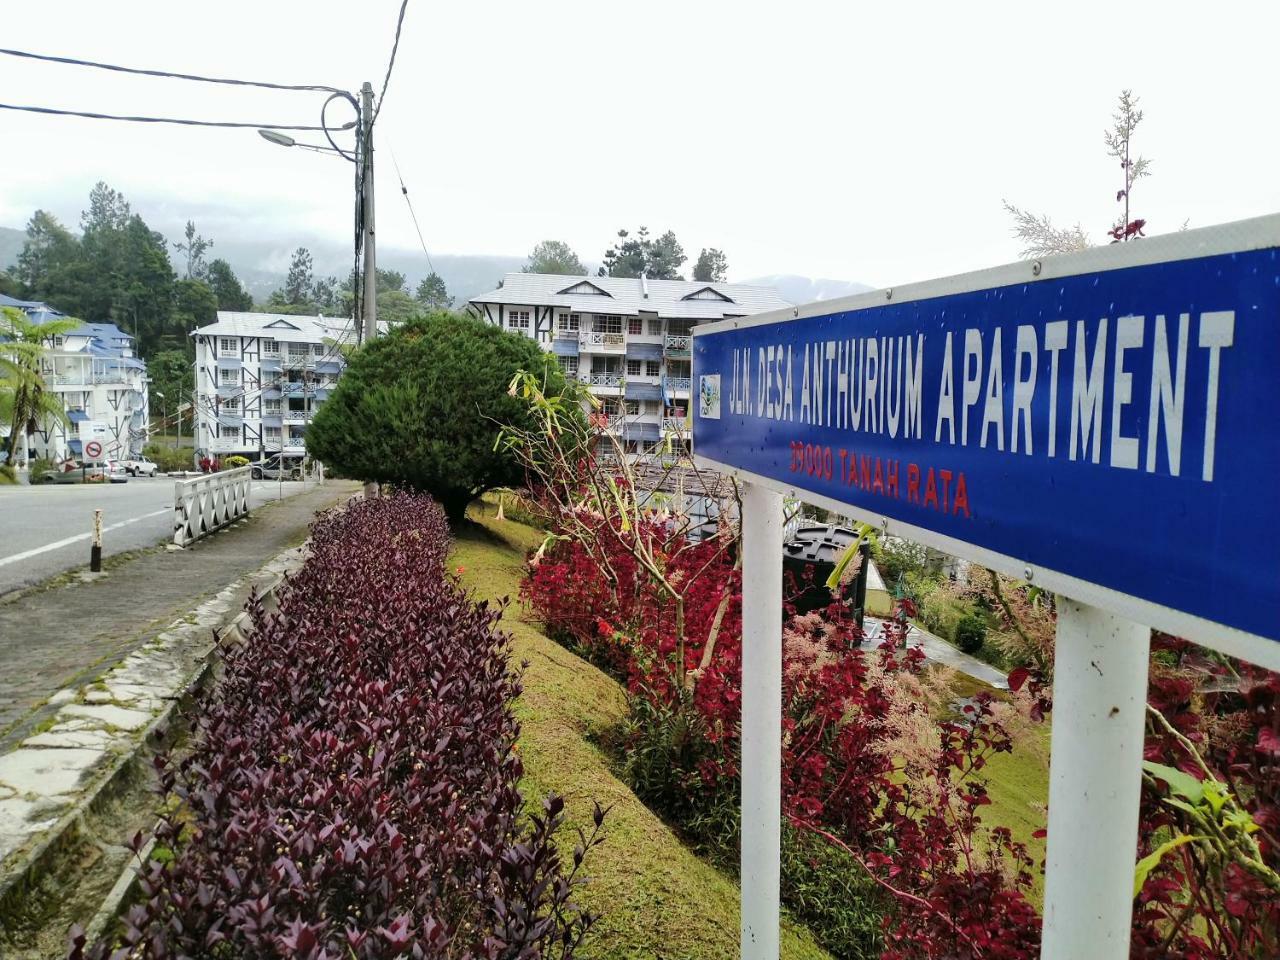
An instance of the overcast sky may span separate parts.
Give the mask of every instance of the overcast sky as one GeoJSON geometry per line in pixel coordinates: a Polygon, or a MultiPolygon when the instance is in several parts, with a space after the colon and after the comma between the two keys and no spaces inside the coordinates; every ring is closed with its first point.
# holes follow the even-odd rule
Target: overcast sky
{"type": "MultiPolygon", "coordinates": [[[[890,285],[1016,260],[1002,198],[1083,226],[1099,240],[1113,217],[1120,170],[1104,153],[1102,136],[1121,88],[1134,88],[1147,115],[1134,146],[1153,160],[1151,177],[1135,191],[1135,211],[1157,233],[1273,212],[1280,208],[1275,48],[1280,9],[1271,4],[1144,3],[987,4],[747,2],[410,2],[398,60],[377,129],[379,243],[406,248],[418,244],[390,161],[398,160],[432,252],[525,254],[538,240],[558,237],[597,261],[619,226],[673,229],[692,259],[703,245],[726,250],[732,280],[783,272],[890,285]]],[[[0,112],[0,225],[21,227],[37,206],[75,223],[92,182],[102,178],[123,192],[153,225],[167,229],[191,216],[215,240],[276,238],[282,247],[347,241],[351,223],[351,170],[339,159],[269,145],[250,131],[198,130],[0,112]]],[[[161,69],[357,89],[365,79],[381,87],[399,0],[222,0],[218,3],[46,1],[3,4],[3,46],[161,69]]],[[[112,112],[285,123],[316,123],[320,96],[147,79],[0,57],[0,101],[112,112]]]]}

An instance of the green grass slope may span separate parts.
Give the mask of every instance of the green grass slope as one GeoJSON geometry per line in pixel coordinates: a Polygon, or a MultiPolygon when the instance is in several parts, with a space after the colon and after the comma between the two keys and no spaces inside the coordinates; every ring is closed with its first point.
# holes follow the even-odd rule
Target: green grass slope
{"type": "MultiPolygon", "coordinates": [[[[616,681],[546,637],[535,625],[524,621],[515,603],[505,613],[502,626],[513,635],[513,659],[528,664],[523,676],[524,691],[515,708],[523,726],[519,746],[526,768],[522,786],[527,798],[538,798],[553,790],[566,798],[569,826],[589,826],[593,800],[612,808],[605,823],[606,843],[592,851],[585,868],[590,880],[578,896],[584,907],[604,914],[580,957],[614,960],[720,960],[738,955],[739,893],[736,881],[701,860],[615,776],[596,740],[623,720],[626,707],[624,691],[616,681]]],[[[451,564],[478,599],[516,598],[528,551],[540,542],[537,531],[512,521],[495,521],[492,504],[475,504],[471,515],[478,525],[457,531],[451,564]]],[[[783,922],[782,957],[794,960],[829,957],[804,929],[783,922]]]]}

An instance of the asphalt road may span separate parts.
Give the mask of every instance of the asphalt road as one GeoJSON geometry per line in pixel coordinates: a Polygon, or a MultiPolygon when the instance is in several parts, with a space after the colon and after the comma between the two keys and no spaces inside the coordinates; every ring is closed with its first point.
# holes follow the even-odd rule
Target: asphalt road
{"type": "MultiPolygon", "coordinates": [[[[157,544],[172,538],[175,479],[161,478],[131,478],[127,483],[102,485],[0,486],[0,595],[41,581],[71,569],[88,565],[93,511],[102,508],[104,557],[157,544]]],[[[278,498],[282,486],[285,498],[315,486],[301,482],[253,481],[251,487],[251,508],[278,498]]]]}

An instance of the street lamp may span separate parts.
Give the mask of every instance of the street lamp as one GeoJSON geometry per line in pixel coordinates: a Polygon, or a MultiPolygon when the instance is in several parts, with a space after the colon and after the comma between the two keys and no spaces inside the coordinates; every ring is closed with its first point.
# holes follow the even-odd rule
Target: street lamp
{"type": "Polygon", "coordinates": [[[165,394],[158,390],[153,390],[153,395],[159,398],[163,401],[162,406],[162,423],[167,432],[167,403],[165,394]]]}
{"type": "MultiPolygon", "coordinates": [[[[337,148],[297,142],[293,137],[276,130],[258,129],[259,135],[269,142],[284,147],[295,147],[316,152],[337,154],[358,164],[360,172],[359,180],[363,195],[363,221],[364,272],[363,281],[364,297],[362,325],[358,339],[363,343],[377,337],[376,266],[372,128],[373,124],[373,87],[366,81],[362,87],[360,104],[358,108],[358,146],[355,157],[337,148]]],[[[329,99],[345,98],[354,104],[354,97],[345,93],[337,93],[329,99]]]]}

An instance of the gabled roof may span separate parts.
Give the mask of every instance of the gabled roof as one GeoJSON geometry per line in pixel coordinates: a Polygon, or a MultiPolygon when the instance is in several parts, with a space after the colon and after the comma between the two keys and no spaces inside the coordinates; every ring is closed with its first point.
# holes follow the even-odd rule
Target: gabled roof
{"type": "Polygon", "coordinates": [[[193,336],[262,337],[284,342],[313,343],[331,340],[341,343],[354,343],[356,339],[355,328],[351,320],[339,317],[224,311],[217,311],[217,322],[191,331],[193,336]]]}
{"type": "Polygon", "coordinates": [[[681,300],[713,300],[724,302],[733,303],[733,299],[710,286],[705,286],[699,289],[685,295],[681,300]]]}
{"type": "Polygon", "coordinates": [[[721,319],[727,316],[743,316],[791,306],[774,288],[742,284],[690,281],[603,277],[568,277],[561,275],[510,273],[505,275],[499,288],[470,299],[471,304],[554,306],[574,311],[635,315],[641,313],[653,313],[666,318],[701,320],[721,319]]]}
{"type": "Polygon", "coordinates": [[[583,280],[557,292],[562,295],[602,295],[608,297],[613,296],[596,284],[588,280],[583,280]]]}

